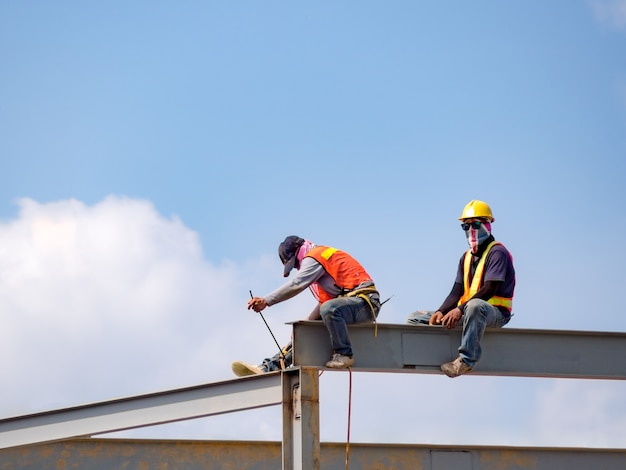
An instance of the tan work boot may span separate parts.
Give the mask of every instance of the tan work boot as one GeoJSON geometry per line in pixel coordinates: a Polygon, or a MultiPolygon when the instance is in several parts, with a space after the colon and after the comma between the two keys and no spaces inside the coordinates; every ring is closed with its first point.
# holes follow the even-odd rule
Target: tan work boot
{"type": "Polygon", "coordinates": [[[453,361],[443,364],[440,368],[447,376],[452,378],[457,377],[466,373],[471,372],[472,368],[464,362],[460,356],[453,361]]]}
{"type": "Polygon", "coordinates": [[[261,374],[265,373],[264,369],[257,365],[248,364],[244,362],[240,361],[234,361],[231,366],[233,373],[239,377],[261,374]]]}
{"type": "Polygon", "coordinates": [[[330,368],[341,369],[347,368],[353,365],[355,361],[353,357],[343,355],[338,353],[334,353],[330,361],[326,362],[326,367],[330,368]]]}

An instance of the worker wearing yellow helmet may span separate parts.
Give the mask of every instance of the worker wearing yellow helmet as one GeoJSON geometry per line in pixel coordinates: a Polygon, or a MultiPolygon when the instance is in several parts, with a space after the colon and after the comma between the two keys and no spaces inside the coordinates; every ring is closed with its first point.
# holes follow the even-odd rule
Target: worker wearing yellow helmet
{"type": "Polygon", "coordinates": [[[471,200],[464,208],[461,217],[459,217],[459,220],[463,221],[467,219],[477,218],[486,220],[491,223],[495,221],[490,206],[485,202],[478,200],[471,200]]]}
{"type": "Polygon", "coordinates": [[[512,303],[516,281],[512,256],[502,243],[496,241],[492,234],[491,225],[495,220],[490,207],[485,201],[472,200],[465,206],[459,219],[470,248],[462,255],[458,265],[456,278],[451,292],[436,311],[417,311],[409,316],[408,323],[413,325],[424,324],[454,328],[462,321],[463,332],[458,357],[452,361],[441,365],[441,370],[450,377],[456,377],[472,370],[481,357],[481,348],[480,343],[486,327],[502,327],[508,323],[512,315],[512,303]]]}

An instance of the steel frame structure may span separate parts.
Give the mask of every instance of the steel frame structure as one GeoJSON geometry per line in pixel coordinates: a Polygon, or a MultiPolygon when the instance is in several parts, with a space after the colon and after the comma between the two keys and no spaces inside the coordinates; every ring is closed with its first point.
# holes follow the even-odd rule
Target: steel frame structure
{"type": "MultiPolygon", "coordinates": [[[[0,420],[0,450],[5,449],[64,440],[269,406],[282,405],[283,427],[282,459],[284,469],[320,469],[319,411],[319,371],[330,354],[329,336],[321,322],[297,322],[293,324],[294,342],[294,367],[285,371],[86,405],[0,420]]],[[[483,358],[472,374],[486,375],[626,380],[626,363],[622,361],[607,361],[606,357],[626,357],[626,334],[597,332],[542,330],[489,329],[483,340],[483,358]]],[[[356,357],[355,371],[439,373],[438,365],[455,357],[461,332],[442,328],[379,324],[376,338],[373,327],[357,325],[349,329],[356,357]]]]}

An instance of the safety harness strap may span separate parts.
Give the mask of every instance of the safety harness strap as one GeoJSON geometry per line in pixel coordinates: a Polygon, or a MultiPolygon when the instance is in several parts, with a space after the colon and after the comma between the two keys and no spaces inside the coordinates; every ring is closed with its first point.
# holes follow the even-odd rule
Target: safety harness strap
{"type": "Polygon", "coordinates": [[[358,297],[363,299],[368,305],[372,314],[372,319],[375,325],[374,337],[377,337],[377,318],[376,314],[375,309],[369,297],[371,294],[375,293],[379,294],[374,284],[361,288],[357,288],[344,294],[347,297],[358,297]]]}

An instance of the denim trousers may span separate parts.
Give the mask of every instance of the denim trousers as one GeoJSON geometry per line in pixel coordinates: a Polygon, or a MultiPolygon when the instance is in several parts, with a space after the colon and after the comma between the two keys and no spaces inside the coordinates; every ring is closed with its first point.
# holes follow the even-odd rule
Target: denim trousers
{"type": "Polygon", "coordinates": [[[350,324],[373,322],[378,314],[380,307],[377,295],[374,298],[370,297],[374,312],[366,300],[359,297],[340,297],[326,301],[320,306],[320,314],[325,325],[329,333],[333,352],[352,357],[353,353],[349,337],[347,325],[350,324]]]}
{"type": "MultiPolygon", "coordinates": [[[[369,304],[363,299],[359,297],[340,297],[324,302],[320,308],[320,314],[325,325],[329,332],[332,347],[334,352],[349,356],[353,355],[347,327],[348,324],[373,322],[380,309],[380,303],[377,295],[369,297],[375,312],[374,314],[369,304]]],[[[264,359],[260,367],[266,372],[282,370],[280,364],[281,354],[277,353],[273,357],[264,359]]],[[[291,342],[282,350],[285,351],[283,362],[285,367],[291,366],[293,362],[291,342]]]]}
{"type": "MultiPolygon", "coordinates": [[[[474,367],[481,357],[482,351],[480,343],[487,327],[501,327],[505,325],[509,322],[510,318],[505,315],[496,307],[481,299],[471,299],[464,307],[462,321],[462,333],[461,344],[458,350],[460,356],[467,365],[474,367]]],[[[430,311],[418,311],[411,314],[407,322],[410,324],[428,324],[430,317],[436,312],[430,311]]]]}

